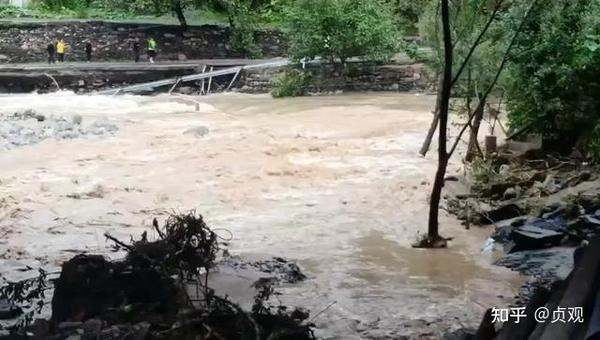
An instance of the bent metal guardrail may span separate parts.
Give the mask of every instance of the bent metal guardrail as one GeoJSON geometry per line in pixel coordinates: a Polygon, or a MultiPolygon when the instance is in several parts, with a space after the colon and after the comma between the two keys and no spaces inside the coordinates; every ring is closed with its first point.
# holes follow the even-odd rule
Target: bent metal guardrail
{"type": "Polygon", "coordinates": [[[158,87],[170,85],[176,85],[183,82],[195,81],[225,75],[235,74],[235,75],[230,84],[231,85],[241,70],[246,69],[254,69],[286,66],[290,64],[290,60],[280,60],[258,64],[233,67],[215,71],[189,75],[185,76],[166,79],[156,81],[113,88],[96,92],[98,94],[102,94],[106,95],[140,91],[145,90],[150,90],[158,87]]]}

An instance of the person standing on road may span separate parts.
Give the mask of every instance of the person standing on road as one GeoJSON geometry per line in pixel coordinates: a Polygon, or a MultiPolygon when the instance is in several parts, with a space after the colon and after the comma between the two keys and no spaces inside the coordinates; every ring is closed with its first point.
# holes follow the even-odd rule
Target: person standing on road
{"type": "Polygon", "coordinates": [[[48,59],[48,63],[50,64],[54,64],[56,62],[55,55],[55,46],[51,41],[47,46],[48,59]]]}
{"type": "Polygon", "coordinates": [[[150,63],[154,63],[154,60],[156,56],[156,50],[157,44],[155,40],[152,37],[147,40],[148,48],[148,53],[149,61],[150,63]]]}
{"type": "Polygon", "coordinates": [[[60,62],[64,62],[65,48],[65,43],[63,39],[60,39],[56,44],[56,52],[58,57],[58,61],[60,62]]]}
{"type": "Polygon", "coordinates": [[[88,40],[85,45],[86,60],[88,63],[91,62],[92,54],[93,49],[92,46],[91,42],[88,40]]]}
{"type": "Polygon", "coordinates": [[[140,45],[139,38],[136,37],[133,42],[132,45],[132,47],[134,55],[134,60],[136,63],[139,62],[140,56],[140,45]]]}

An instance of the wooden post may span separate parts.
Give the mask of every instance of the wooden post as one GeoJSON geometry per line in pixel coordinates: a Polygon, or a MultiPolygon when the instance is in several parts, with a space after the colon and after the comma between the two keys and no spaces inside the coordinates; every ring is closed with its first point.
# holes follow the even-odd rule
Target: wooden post
{"type": "Polygon", "coordinates": [[[176,82],[174,84],[170,89],[168,93],[170,96],[174,90],[178,85],[181,81],[181,80],[179,77],[176,82]]]}
{"type": "Polygon", "coordinates": [[[485,147],[486,157],[490,156],[492,154],[497,152],[497,137],[495,136],[485,136],[485,147]]]}
{"type": "MultiPolygon", "coordinates": [[[[209,78],[207,92],[206,90],[206,94],[209,94],[210,92],[211,85],[212,81],[212,74],[209,78]]],[[[209,72],[213,73],[213,67],[212,65],[209,72]]]]}
{"type": "MultiPolygon", "coordinates": [[[[205,80],[204,77],[201,81],[201,90],[200,92],[203,96],[205,93],[205,80]]],[[[205,65],[203,65],[203,69],[202,69],[201,73],[205,73],[207,66],[205,65]]]]}
{"type": "Polygon", "coordinates": [[[233,84],[234,82],[237,78],[241,70],[241,66],[234,75],[229,84],[226,90],[229,90],[233,84]]]}

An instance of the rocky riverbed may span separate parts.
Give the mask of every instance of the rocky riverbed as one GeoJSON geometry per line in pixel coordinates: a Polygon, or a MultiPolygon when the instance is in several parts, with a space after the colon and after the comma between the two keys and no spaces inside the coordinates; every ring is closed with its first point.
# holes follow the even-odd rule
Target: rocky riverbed
{"type": "Polygon", "coordinates": [[[532,150],[521,155],[510,155],[505,153],[474,165],[469,193],[448,197],[447,208],[458,216],[468,226],[474,224],[495,226],[487,249],[500,248],[503,255],[496,263],[526,275],[528,279],[521,288],[516,304],[524,304],[529,300],[537,287],[550,288],[555,281],[565,279],[574,266],[573,255],[576,248],[586,244],[600,232],[600,185],[598,166],[579,154],[566,157],[532,150]]]}
{"type": "Polygon", "coordinates": [[[76,114],[69,117],[54,115],[47,116],[32,110],[25,110],[25,111],[10,113],[0,113],[0,150],[7,150],[19,147],[36,144],[48,139],[56,139],[54,140],[79,138],[100,137],[114,134],[118,129],[117,125],[113,124],[105,117],[99,118],[90,123],[86,122],[84,123],[81,115],[76,114]]]}

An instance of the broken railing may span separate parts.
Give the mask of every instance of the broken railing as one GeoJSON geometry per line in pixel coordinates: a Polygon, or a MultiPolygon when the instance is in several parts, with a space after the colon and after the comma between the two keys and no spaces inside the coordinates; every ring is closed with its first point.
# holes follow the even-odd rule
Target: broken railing
{"type": "Polygon", "coordinates": [[[227,89],[230,89],[242,70],[253,69],[279,67],[290,65],[290,61],[286,60],[278,60],[265,63],[251,65],[239,66],[213,71],[212,66],[210,72],[203,72],[207,69],[205,66],[202,73],[166,79],[156,81],[113,88],[97,92],[99,94],[116,94],[149,90],[159,87],[171,85],[169,93],[173,91],[179,84],[186,82],[203,80],[203,82],[208,78],[208,88],[206,89],[206,93],[210,93],[210,89],[213,77],[232,75],[233,76],[228,85],[227,89]]]}

